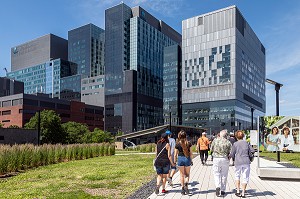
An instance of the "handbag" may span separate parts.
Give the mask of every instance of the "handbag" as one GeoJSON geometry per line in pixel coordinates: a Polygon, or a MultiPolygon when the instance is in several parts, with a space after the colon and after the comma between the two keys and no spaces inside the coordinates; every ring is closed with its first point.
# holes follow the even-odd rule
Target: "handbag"
{"type": "Polygon", "coordinates": [[[163,148],[156,157],[156,158],[153,159],[153,168],[155,172],[156,170],[155,164],[156,160],[161,153],[166,147],[165,145],[163,148]]]}
{"type": "Polygon", "coordinates": [[[249,143],[248,147],[248,151],[250,162],[253,162],[254,158],[254,154],[251,152],[251,148],[249,147],[251,147],[249,143]]]}

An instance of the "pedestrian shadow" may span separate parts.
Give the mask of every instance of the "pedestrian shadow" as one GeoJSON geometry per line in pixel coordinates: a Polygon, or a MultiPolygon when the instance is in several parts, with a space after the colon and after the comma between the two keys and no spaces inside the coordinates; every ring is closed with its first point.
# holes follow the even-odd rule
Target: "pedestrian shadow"
{"type": "Polygon", "coordinates": [[[189,183],[191,187],[192,186],[193,187],[199,184],[199,182],[198,181],[194,181],[189,183]]]}
{"type": "Polygon", "coordinates": [[[246,193],[247,197],[251,197],[264,196],[273,196],[277,195],[277,194],[271,191],[269,191],[257,192],[256,189],[248,189],[250,190],[246,190],[246,193]]]}
{"type": "Polygon", "coordinates": [[[203,194],[214,193],[217,191],[215,189],[207,190],[200,191],[199,189],[195,188],[195,190],[192,190],[193,194],[193,195],[198,194],[203,194]],[[197,190],[199,191],[196,191],[197,190]]]}
{"type": "MultiPolygon", "coordinates": [[[[200,183],[198,181],[194,181],[189,183],[189,187],[194,187],[200,183]]],[[[173,187],[171,188],[176,188],[181,187],[181,184],[179,183],[173,183],[173,187]]]]}

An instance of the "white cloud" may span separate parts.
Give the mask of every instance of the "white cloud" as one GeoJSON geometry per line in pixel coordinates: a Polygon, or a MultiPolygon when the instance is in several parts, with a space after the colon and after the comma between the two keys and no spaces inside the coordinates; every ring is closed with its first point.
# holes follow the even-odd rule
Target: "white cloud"
{"type": "Polygon", "coordinates": [[[184,2],[183,0],[135,0],[132,2],[136,5],[141,5],[145,10],[149,9],[149,11],[153,11],[157,13],[160,13],[160,15],[171,17],[175,16],[180,13],[178,11],[183,8],[184,2]]]}
{"type": "Polygon", "coordinates": [[[267,74],[273,74],[280,71],[295,67],[300,65],[300,47],[299,49],[300,43],[299,37],[300,29],[299,25],[300,23],[300,13],[298,12],[289,13],[279,19],[277,23],[272,24],[272,26],[267,27],[264,32],[266,33],[263,37],[265,38],[267,51],[267,74]]]}
{"type": "MultiPolygon", "coordinates": [[[[77,17],[80,22],[84,24],[89,23],[94,23],[94,24],[104,28],[104,24],[105,10],[122,2],[123,1],[117,0],[87,0],[83,1],[77,0],[77,3],[74,4],[73,7],[75,17],[77,17]]],[[[124,3],[131,7],[140,6],[155,16],[157,14],[169,17],[172,17],[178,14],[178,12],[184,4],[184,0],[130,0],[125,0],[124,3]]]]}

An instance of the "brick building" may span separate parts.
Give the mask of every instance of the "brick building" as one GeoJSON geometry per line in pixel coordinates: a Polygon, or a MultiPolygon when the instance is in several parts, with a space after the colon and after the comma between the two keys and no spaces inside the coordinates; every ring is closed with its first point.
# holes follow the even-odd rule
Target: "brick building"
{"type": "Polygon", "coordinates": [[[47,95],[43,94],[32,95],[28,94],[18,94],[9,96],[0,97],[0,121],[5,127],[9,127],[11,125],[16,125],[22,128],[38,110],[53,110],[60,115],[63,124],[64,123],[70,121],[81,123],[86,123],[91,131],[95,128],[104,129],[103,112],[104,107],[95,106],[86,104],[82,102],[74,101],[70,101],[58,99],[48,98],[47,95]]]}

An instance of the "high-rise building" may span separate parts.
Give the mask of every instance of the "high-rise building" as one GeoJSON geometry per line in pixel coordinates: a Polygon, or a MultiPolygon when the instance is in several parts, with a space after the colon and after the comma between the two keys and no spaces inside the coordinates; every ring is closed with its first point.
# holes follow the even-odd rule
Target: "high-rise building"
{"type": "MultiPolygon", "coordinates": [[[[74,89],[79,92],[77,96],[78,100],[80,100],[80,76],[76,78],[76,76],[77,70],[77,64],[67,61],[60,59],[57,59],[49,61],[37,65],[10,72],[7,75],[9,78],[24,82],[24,93],[28,94],[39,93],[43,93],[47,94],[52,98],[61,98],[61,92],[67,93],[66,88],[72,88],[67,91],[74,91],[74,89]],[[70,78],[71,76],[71,80],[62,82],[61,78],[70,78]],[[78,83],[73,83],[76,79],[78,83]]],[[[71,99],[69,98],[63,97],[66,99],[71,99]]]]}
{"type": "Polygon", "coordinates": [[[123,3],[105,10],[105,108],[105,130],[112,132],[121,131],[125,133],[150,128],[158,125],[163,124],[163,57],[164,47],[181,43],[181,35],[174,30],[162,21],[158,20],[149,13],[139,6],[131,8],[123,3]]]}
{"type": "Polygon", "coordinates": [[[105,34],[104,30],[98,27],[93,24],[88,24],[75,29],[68,31],[68,60],[78,64],[78,74],[81,74],[84,78],[88,77],[92,77],[100,75],[104,75],[104,54],[105,38],[105,34]]]}
{"type": "Polygon", "coordinates": [[[261,42],[236,6],[229,7],[187,19],[182,22],[183,35],[182,50],[182,83],[183,125],[207,128],[211,132],[225,128],[231,131],[238,129],[251,129],[252,124],[256,128],[256,117],[265,113],[265,49],[261,42]]]}
{"type": "Polygon", "coordinates": [[[41,37],[25,43],[11,48],[11,71],[14,71],[29,67],[43,63],[51,60],[60,58],[66,60],[67,60],[68,56],[68,41],[55,35],[51,34],[46,35],[41,37]]]}
{"type": "Polygon", "coordinates": [[[181,96],[181,47],[178,45],[173,45],[164,48],[164,55],[163,78],[163,95],[164,109],[163,107],[164,124],[177,125],[182,125],[181,96]]]}
{"type": "MultiPolygon", "coordinates": [[[[0,77],[0,97],[5,96],[7,96],[22,93],[24,92],[24,83],[22,82],[11,79],[4,77],[0,77]]],[[[1,103],[0,106],[1,108],[1,103]]]]}

